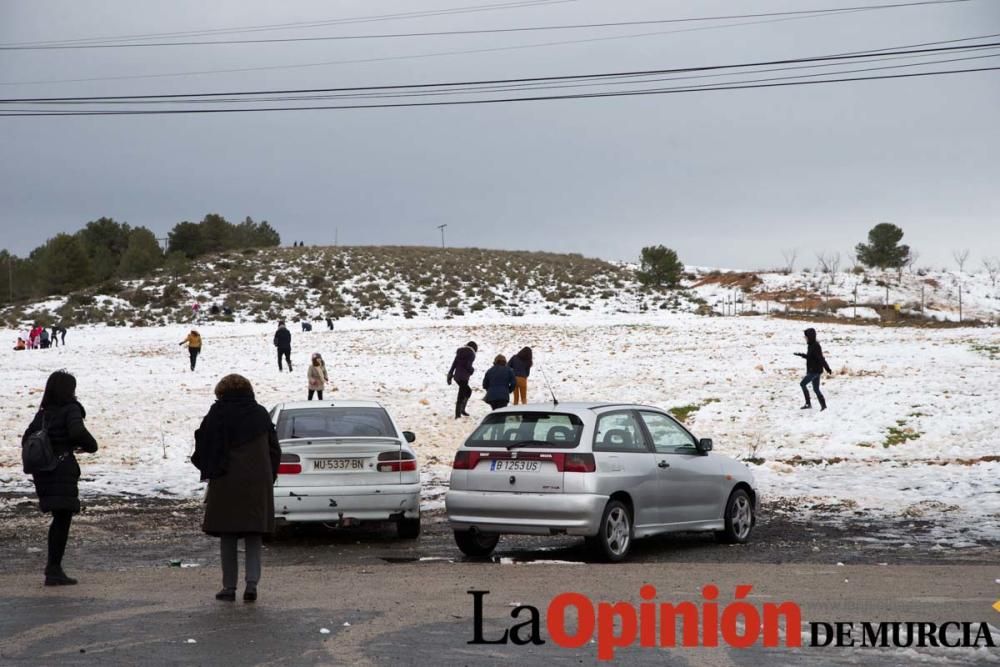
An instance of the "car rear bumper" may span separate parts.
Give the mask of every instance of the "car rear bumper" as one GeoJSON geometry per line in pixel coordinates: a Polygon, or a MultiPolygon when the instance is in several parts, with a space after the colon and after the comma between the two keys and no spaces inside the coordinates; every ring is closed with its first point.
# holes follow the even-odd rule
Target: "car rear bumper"
{"type": "Polygon", "coordinates": [[[449,524],[456,530],[476,530],[489,533],[524,534],[544,535],[559,534],[589,536],[598,534],[601,517],[608,500],[606,496],[593,494],[537,493],[517,493],[450,490],[446,496],[446,505],[449,524]]]}
{"type": "Polygon", "coordinates": [[[419,517],[420,483],[376,486],[336,487],[278,487],[274,489],[276,519],[291,522],[352,522],[393,520],[403,518],[414,519],[419,517]]]}

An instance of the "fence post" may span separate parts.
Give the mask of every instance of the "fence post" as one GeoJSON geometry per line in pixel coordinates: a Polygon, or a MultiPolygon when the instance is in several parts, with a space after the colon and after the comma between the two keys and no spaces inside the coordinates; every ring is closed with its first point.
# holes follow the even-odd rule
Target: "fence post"
{"type": "Polygon", "coordinates": [[[962,285],[959,281],[958,291],[959,297],[959,323],[963,322],[963,310],[962,289],[962,285]]]}

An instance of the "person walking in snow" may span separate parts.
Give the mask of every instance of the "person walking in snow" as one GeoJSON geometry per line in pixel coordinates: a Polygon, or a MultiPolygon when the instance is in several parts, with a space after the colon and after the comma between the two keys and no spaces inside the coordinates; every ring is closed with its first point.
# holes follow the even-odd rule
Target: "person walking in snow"
{"type": "Polygon", "coordinates": [[[28,436],[44,428],[47,432],[52,449],[58,460],[56,467],[50,471],[33,473],[33,479],[41,512],[53,514],[48,533],[48,553],[44,584],[48,586],[74,585],[78,581],[68,576],[62,568],[72,517],[81,510],[78,487],[81,471],[74,452],[95,453],[99,446],[84,425],[86,412],[76,397],[76,378],[66,371],[55,371],[48,378],[39,409],[22,438],[22,445],[28,436]]]}
{"type": "Polygon", "coordinates": [[[473,366],[478,348],[475,342],[471,341],[456,351],[455,357],[447,375],[447,383],[451,386],[453,379],[459,386],[455,410],[455,418],[458,419],[463,416],[469,416],[465,409],[472,394],[469,382],[475,370],[473,366]]]}
{"type": "Polygon", "coordinates": [[[61,324],[53,327],[53,340],[58,333],[60,340],[60,344],[65,347],[65,338],[67,331],[66,327],[61,324]]]}
{"type": "Polygon", "coordinates": [[[516,384],[513,394],[513,405],[527,404],[527,382],[533,362],[532,357],[532,351],[530,347],[524,347],[515,355],[509,360],[508,365],[514,373],[516,384]]]}
{"type": "Polygon", "coordinates": [[[308,389],[308,400],[312,401],[314,393],[317,395],[318,400],[322,401],[324,388],[329,379],[323,358],[319,353],[314,353],[311,358],[311,363],[307,371],[308,389]]]}
{"type": "Polygon", "coordinates": [[[794,353],[800,357],[806,359],[807,371],[800,384],[805,398],[805,403],[801,409],[811,409],[810,395],[807,386],[811,383],[822,411],[827,408],[826,400],[820,389],[820,380],[824,370],[831,375],[832,371],[826,361],[819,343],[815,329],[807,328],[804,332],[807,343],[807,353],[794,353]]]}
{"type": "Polygon", "coordinates": [[[195,370],[198,355],[199,355],[202,348],[202,338],[197,330],[191,330],[186,339],[179,344],[182,346],[186,344],[188,348],[190,360],[190,364],[191,372],[195,370]]]}
{"type": "Polygon", "coordinates": [[[281,452],[275,428],[266,409],[256,402],[251,383],[243,376],[232,374],[222,378],[215,387],[216,400],[195,433],[195,451],[190,461],[201,471],[201,481],[209,481],[202,528],[205,533],[220,538],[223,587],[215,596],[218,600],[230,602],[235,600],[238,575],[238,540],[242,538],[245,544],[245,587],[243,601],[256,602],[261,571],[262,536],[274,532],[274,506],[273,485],[277,478],[281,452]]]}
{"type": "Polygon", "coordinates": [[[50,339],[48,330],[45,328],[41,328],[39,335],[39,341],[41,349],[48,349],[50,346],[50,339]]]}
{"type": "Polygon", "coordinates": [[[289,372],[292,372],[292,365],[290,357],[291,351],[291,333],[286,327],[284,321],[279,321],[277,330],[274,336],[273,343],[277,350],[279,371],[283,370],[282,359],[284,358],[287,362],[289,372]]]}
{"type": "Polygon", "coordinates": [[[516,383],[515,373],[507,364],[507,359],[502,355],[497,355],[494,360],[494,365],[484,374],[483,387],[486,391],[484,399],[494,410],[507,406],[510,401],[510,394],[515,391],[516,383]]]}

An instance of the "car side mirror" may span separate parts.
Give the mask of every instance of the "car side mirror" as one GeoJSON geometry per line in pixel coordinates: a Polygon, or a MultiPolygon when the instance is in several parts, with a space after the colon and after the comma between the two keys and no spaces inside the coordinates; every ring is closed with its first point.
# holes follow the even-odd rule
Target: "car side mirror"
{"type": "Polygon", "coordinates": [[[416,437],[414,433],[410,431],[403,431],[403,436],[407,443],[415,443],[416,437]]]}
{"type": "Polygon", "coordinates": [[[703,438],[698,441],[697,450],[702,453],[707,453],[713,450],[713,443],[712,439],[707,438],[703,438]]]}

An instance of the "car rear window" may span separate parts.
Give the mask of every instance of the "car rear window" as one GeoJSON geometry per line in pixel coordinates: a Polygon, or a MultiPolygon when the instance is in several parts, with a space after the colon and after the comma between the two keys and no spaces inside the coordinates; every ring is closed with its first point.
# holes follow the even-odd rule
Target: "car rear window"
{"type": "Polygon", "coordinates": [[[384,437],[397,438],[398,436],[387,412],[383,408],[361,407],[323,407],[317,408],[286,410],[279,412],[276,428],[279,439],[291,439],[333,437],[384,437]]]}
{"type": "Polygon", "coordinates": [[[466,441],[465,447],[506,447],[516,443],[531,443],[524,445],[533,447],[574,448],[579,445],[583,429],[582,421],[576,415],[563,413],[527,412],[490,413],[466,441]]]}

